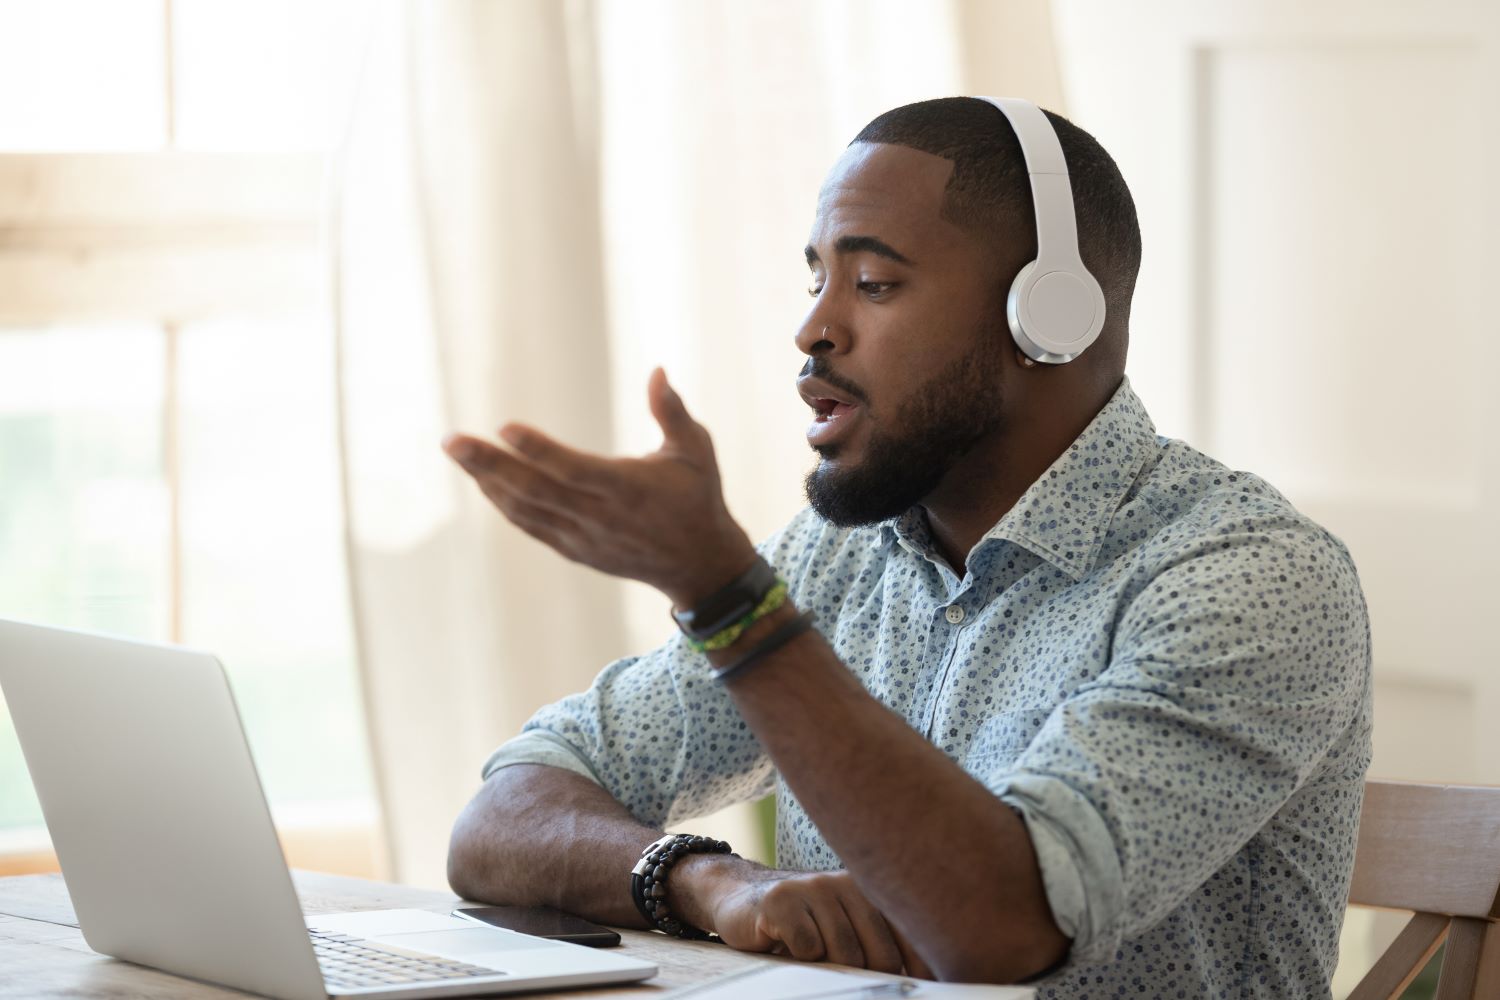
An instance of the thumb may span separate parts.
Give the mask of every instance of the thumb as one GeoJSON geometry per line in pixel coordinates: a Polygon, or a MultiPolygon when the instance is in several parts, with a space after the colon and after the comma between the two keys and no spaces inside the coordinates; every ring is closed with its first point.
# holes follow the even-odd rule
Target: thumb
{"type": "Polygon", "coordinates": [[[657,367],[652,371],[648,384],[648,400],[651,411],[663,432],[666,444],[687,445],[694,443],[698,426],[687,410],[681,398],[669,384],[663,368],[657,367]]]}

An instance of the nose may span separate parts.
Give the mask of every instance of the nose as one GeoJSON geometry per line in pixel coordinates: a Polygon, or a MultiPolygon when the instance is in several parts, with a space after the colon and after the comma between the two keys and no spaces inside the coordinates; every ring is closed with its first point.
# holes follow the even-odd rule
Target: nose
{"type": "Polygon", "coordinates": [[[809,356],[824,353],[841,353],[847,350],[849,345],[848,333],[837,320],[815,305],[804,320],[794,338],[797,349],[809,356]]]}

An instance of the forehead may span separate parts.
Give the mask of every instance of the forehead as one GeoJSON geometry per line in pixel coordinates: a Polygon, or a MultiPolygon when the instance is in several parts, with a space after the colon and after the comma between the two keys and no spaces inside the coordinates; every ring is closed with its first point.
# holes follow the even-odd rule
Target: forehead
{"type": "Polygon", "coordinates": [[[820,191],[810,242],[816,249],[846,235],[867,235],[879,237],[915,259],[921,259],[912,250],[951,243],[960,230],[941,216],[945,190],[954,165],[950,160],[909,147],[882,143],[855,143],[848,147],[830,171],[820,191]]]}

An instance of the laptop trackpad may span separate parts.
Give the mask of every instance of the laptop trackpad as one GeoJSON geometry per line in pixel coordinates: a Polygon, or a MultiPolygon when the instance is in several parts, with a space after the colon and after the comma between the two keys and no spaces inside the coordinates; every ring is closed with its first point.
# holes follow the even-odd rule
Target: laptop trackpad
{"type": "Polygon", "coordinates": [[[443,931],[433,931],[380,935],[376,940],[381,943],[451,958],[467,960],[484,954],[505,951],[560,947],[559,943],[539,938],[488,928],[477,927],[443,931]]]}

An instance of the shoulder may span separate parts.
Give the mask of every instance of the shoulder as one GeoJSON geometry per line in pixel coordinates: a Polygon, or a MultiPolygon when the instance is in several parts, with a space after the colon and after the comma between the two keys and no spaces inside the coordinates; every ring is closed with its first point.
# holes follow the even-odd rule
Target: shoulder
{"type": "Polygon", "coordinates": [[[1355,578],[1354,562],[1347,548],[1336,536],[1303,512],[1267,481],[1254,473],[1231,469],[1181,441],[1162,438],[1159,460],[1139,490],[1139,499],[1154,513],[1158,529],[1149,544],[1151,563],[1158,572],[1190,560],[1206,560],[1216,565],[1235,564],[1237,569],[1254,574],[1269,567],[1256,562],[1262,558],[1285,564],[1289,559],[1298,575],[1324,571],[1355,578]]]}
{"type": "Polygon", "coordinates": [[[1323,663],[1345,680],[1354,680],[1369,667],[1369,616],[1354,563],[1346,546],[1259,476],[1230,469],[1179,442],[1165,441],[1160,465],[1142,486],[1142,498],[1157,513],[1159,529],[1145,545],[1137,565],[1135,584],[1118,621],[1117,648],[1158,661],[1202,662],[1278,653],[1305,664],[1323,663]]]}

